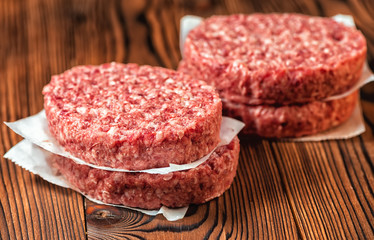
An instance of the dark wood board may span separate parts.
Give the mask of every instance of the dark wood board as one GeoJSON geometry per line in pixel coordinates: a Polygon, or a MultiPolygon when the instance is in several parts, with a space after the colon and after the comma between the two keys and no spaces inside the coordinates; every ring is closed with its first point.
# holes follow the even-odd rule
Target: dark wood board
{"type": "MultiPolygon", "coordinates": [[[[301,143],[260,139],[242,139],[238,173],[232,186],[224,195],[200,206],[191,206],[185,218],[175,222],[168,222],[161,216],[152,217],[128,210],[94,204],[73,191],[52,185],[1,157],[0,164],[0,239],[225,239],[374,239],[374,200],[373,196],[374,180],[374,84],[368,84],[361,91],[361,102],[367,131],[363,135],[346,140],[301,143]]],[[[79,64],[98,64],[112,61],[154,65],[176,69],[181,56],[179,50],[179,21],[182,16],[192,14],[205,17],[215,14],[266,12],[297,12],[311,15],[330,16],[340,13],[352,15],[358,27],[367,38],[369,65],[374,68],[374,3],[370,0],[325,1],[303,0],[284,1],[196,0],[119,1],[111,0],[28,0],[0,1],[0,121],[13,121],[36,113],[43,108],[42,87],[49,82],[51,76],[79,64]]],[[[3,124],[0,127],[0,156],[22,139],[3,124]]]]}

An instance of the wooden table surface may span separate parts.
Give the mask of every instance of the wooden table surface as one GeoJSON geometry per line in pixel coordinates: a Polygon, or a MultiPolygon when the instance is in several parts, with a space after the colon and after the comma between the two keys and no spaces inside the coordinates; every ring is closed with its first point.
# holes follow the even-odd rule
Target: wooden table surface
{"type": "MultiPolygon", "coordinates": [[[[238,173],[232,186],[224,195],[200,206],[191,206],[185,219],[170,223],[161,216],[151,217],[132,211],[93,204],[74,191],[55,186],[28,172],[2,157],[0,163],[0,239],[183,239],[247,239],[251,238],[276,239],[339,239],[374,238],[374,200],[373,196],[374,180],[374,85],[369,84],[361,90],[361,100],[367,131],[360,136],[346,140],[300,143],[257,139],[249,140],[242,139],[238,173]]],[[[330,16],[340,13],[353,15],[358,27],[368,39],[368,60],[373,70],[374,64],[374,2],[370,0],[323,1],[301,0],[284,1],[268,0],[258,1],[220,0],[117,1],[111,0],[0,0],[0,121],[13,121],[36,113],[43,108],[42,87],[49,82],[51,76],[79,64],[98,64],[112,61],[156,65],[175,69],[181,57],[178,44],[179,19],[186,14],[201,15],[262,12],[298,12],[311,15],[330,16]]],[[[1,123],[0,128],[0,156],[22,139],[1,123]]]]}

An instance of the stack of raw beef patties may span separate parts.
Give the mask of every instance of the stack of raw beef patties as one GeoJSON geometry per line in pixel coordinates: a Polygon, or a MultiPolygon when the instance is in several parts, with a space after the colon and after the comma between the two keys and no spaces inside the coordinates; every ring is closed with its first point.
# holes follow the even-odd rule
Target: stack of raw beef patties
{"type": "Polygon", "coordinates": [[[359,81],[366,55],[366,42],[364,36],[357,30],[336,22],[329,18],[314,17],[296,14],[255,14],[249,15],[214,16],[207,19],[189,33],[185,41],[182,60],[179,66],[179,71],[185,72],[196,78],[201,79],[216,87],[222,100],[224,114],[243,120],[246,125],[244,133],[276,138],[287,137],[295,137],[313,134],[329,129],[342,123],[350,117],[358,101],[358,95],[357,90],[344,97],[330,98],[346,92],[359,81]]]}
{"type": "Polygon", "coordinates": [[[87,164],[79,164],[70,159],[55,155],[51,161],[53,165],[63,175],[73,188],[92,198],[103,202],[147,209],[155,209],[162,206],[173,207],[180,207],[195,203],[202,203],[220,195],[229,188],[236,173],[240,147],[237,136],[227,145],[220,145],[220,131],[222,116],[222,103],[214,88],[185,74],[163,68],[130,64],[109,63],[98,66],[78,66],[59,75],[53,76],[51,82],[43,88],[45,110],[50,132],[64,149],[78,159],[82,160],[87,164]],[[161,174],[143,172],[150,169],[167,167],[171,164],[188,164],[208,155],[209,159],[200,165],[191,169],[161,174]]]}

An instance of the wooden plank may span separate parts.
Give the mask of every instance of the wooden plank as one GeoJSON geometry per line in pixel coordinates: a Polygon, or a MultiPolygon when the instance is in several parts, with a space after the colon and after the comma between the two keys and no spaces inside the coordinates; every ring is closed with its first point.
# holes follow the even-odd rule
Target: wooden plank
{"type": "Polygon", "coordinates": [[[296,220],[303,238],[330,238],[334,239],[349,238],[365,238],[370,239],[374,237],[373,232],[374,220],[373,216],[374,202],[372,187],[374,182],[372,168],[373,164],[366,150],[374,147],[373,135],[363,137],[358,137],[348,140],[332,141],[313,143],[298,143],[272,142],[271,147],[276,157],[277,165],[280,169],[282,181],[284,182],[288,198],[295,214],[296,220]],[[364,141],[369,146],[365,146],[363,138],[369,138],[364,141]]]}
{"type": "MultiPolygon", "coordinates": [[[[363,92],[367,98],[363,105],[368,130],[363,136],[349,140],[312,143],[293,143],[243,139],[238,175],[230,189],[221,197],[201,206],[192,206],[184,220],[175,222],[167,222],[162,216],[150,217],[131,211],[97,205],[87,201],[87,230],[89,239],[142,238],[169,239],[218,238],[373,238],[373,161],[374,157],[373,122],[373,104],[369,93],[365,93],[365,88],[363,92]]],[[[179,18],[187,13],[205,16],[216,14],[263,12],[301,12],[306,14],[331,16],[339,12],[353,14],[358,26],[368,38],[369,60],[373,64],[373,34],[372,23],[373,7],[368,0],[339,2],[335,1],[257,1],[247,2],[240,0],[204,1],[115,1],[32,0],[28,1],[0,1],[0,36],[5,36],[0,41],[0,120],[12,121],[37,112],[42,109],[43,101],[41,91],[52,75],[79,64],[97,64],[110,61],[131,62],[176,68],[180,57],[178,42],[179,18]]],[[[84,199],[77,193],[51,185],[2,158],[0,164],[0,239],[46,238],[79,239],[85,238],[84,199]]],[[[21,139],[4,126],[0,125],[1,155],[21,139]]]]}
{"type": "MultiPolygon", "coordinates": [[[[0,88],[0,121],[13,121],[37,112],[42,109],[43,101],[41,90],[43,86],[50,78],[50,71],[53,61],[47,60],[59,58],[62,56],[48,55],[48,36],[54,35],[46,27],[46,15],[50,9],[45,5],[36,1],[1,1],[0,14],[1,22],[0,33],[2,37],[0,55],[0,77],[1,81],[0,88]]],[[[24,170],[2,157],[0,163],[0,210],[0,239],[84,239],[86,235],[84,209],[84,199],[78,194],[73,191],[57,187],[24,170]]],[[[1,156],[21,139],[2,124],[0,136],[1,145],[0,152],[1,156]]]]}

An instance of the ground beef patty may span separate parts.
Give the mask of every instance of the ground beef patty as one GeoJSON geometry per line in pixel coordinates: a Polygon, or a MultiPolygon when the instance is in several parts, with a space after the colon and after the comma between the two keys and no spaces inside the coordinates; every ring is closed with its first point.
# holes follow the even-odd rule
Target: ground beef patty
{"type": "Polygon", "coordinates": [[[261,104],[278,104],[301,103],[324,99],[324,98],[344,92],[356,83],[360,77],[366,54],[366,41],[363,35],[357,30],[336,22],[329,18],[314,17],[295,14],[254,14],[248,15],[214,16],[207,19],[189,33],[186,39],[184,47],[184,58],[179,67],[179,71],[185,72],[196,78],[201,79],[215,86],[220,93],[221,97],[231,101],[254,105],[261,104]]]}
{"type": "Polygon", "coordinates": [[[106,203],[117,204],[148,209],[155,209],[161,207],[161,205],[169,207],[180,207],[195,204],[203,203],[220,195],[229,188],[236,173],[240,147],[239,141],[236,136],[230,144],[217,148],[207,161],[195,168],[189,170],[170,173],[165,175],[142,173],[133,173],[115,172],[97,169],[84,165],[76,164],[73,160],[56,155],[53,156],[53,165],[70,183],[72,187],[93,198],[106,203]]]}
{"type": "Polygon", "coordinates": [[[264,137],[278,138],[291,137],[296,137],[313,134],[323,131],[340,124],[347,120],[351,115],[358,101],[358,91],[352,94],[343,98],[326,102],[316,101],[304,104],[281,106],[273,106],[267,105],[251,106],[243,104],[234,103],[223,100],[224,110],[224,115],[230,116],[240,119],[246,124],[242,132],[246,134],[255,134],[264,137]]]}
{"type": "Polygon", "coordinates": [[[109,63],[98,66],[78,66],[59,75],[53,76],[51,82],[43,89],[45,109],[50,131],[62,146],[73,155],[90,163],[102,166],[135,170],[169,166],[169,163],[183,164],[195,161],[213,150],[219,142],[219,132],[222,115],[222,104],[213,87],[209,86],[204,81],[198,81],[185,74],[163,68],[130,64],[109,63]]]}

